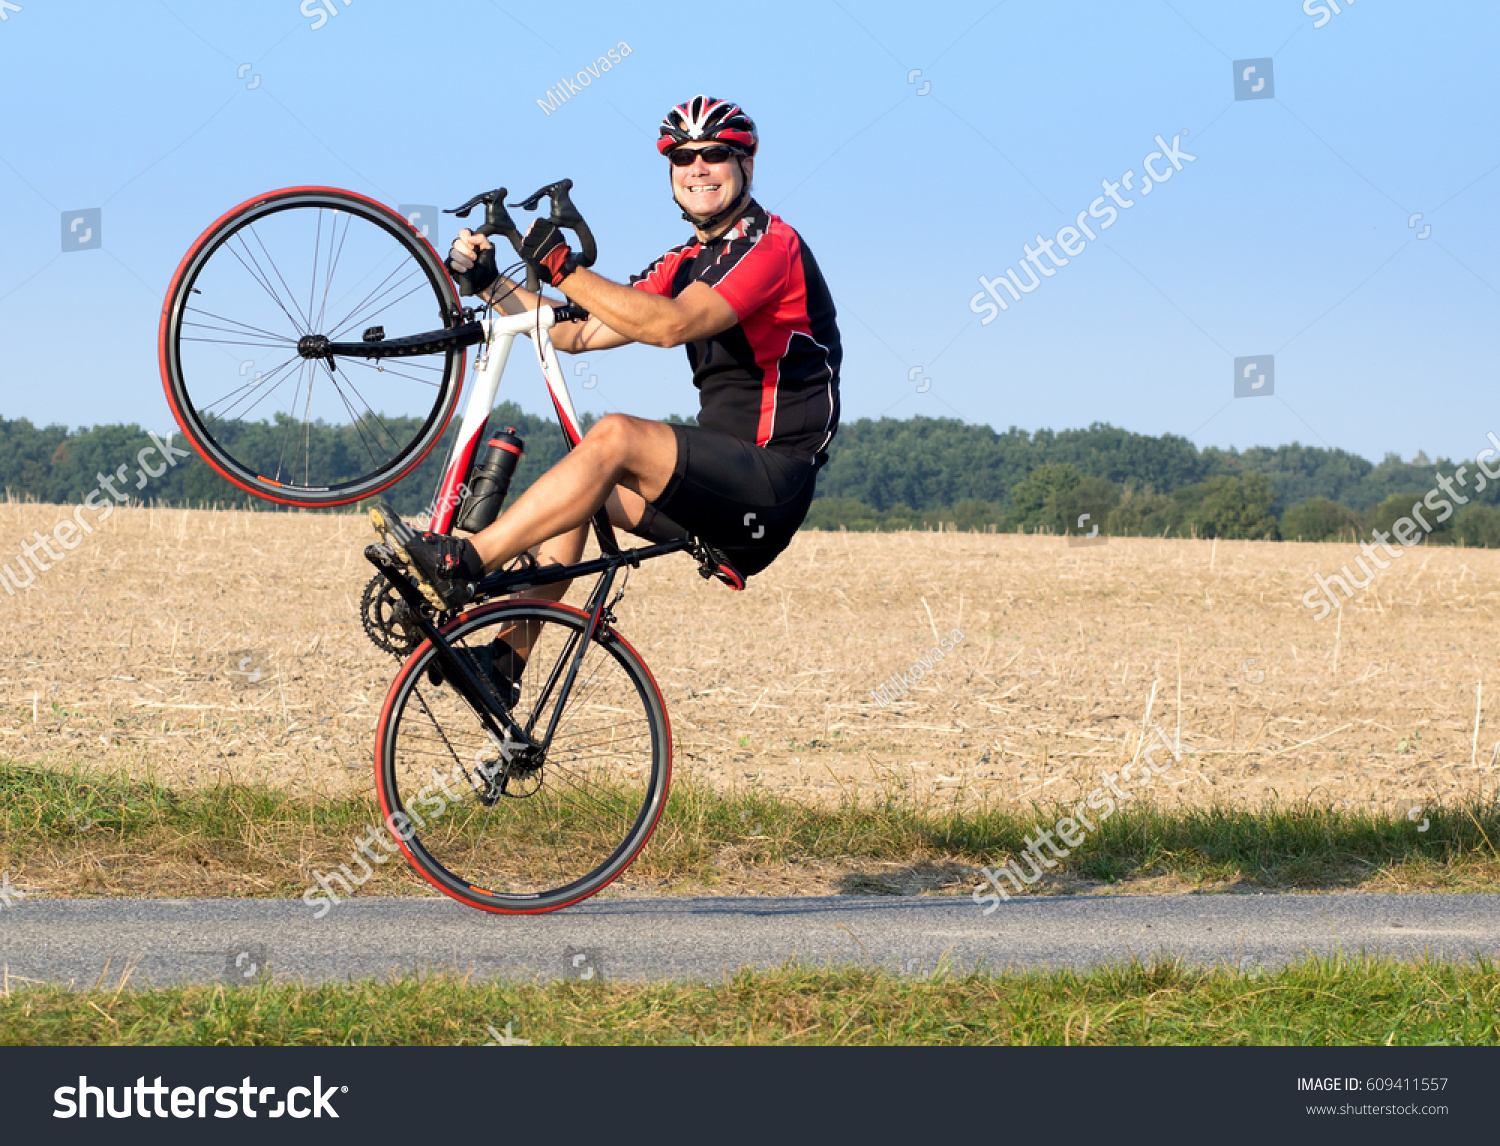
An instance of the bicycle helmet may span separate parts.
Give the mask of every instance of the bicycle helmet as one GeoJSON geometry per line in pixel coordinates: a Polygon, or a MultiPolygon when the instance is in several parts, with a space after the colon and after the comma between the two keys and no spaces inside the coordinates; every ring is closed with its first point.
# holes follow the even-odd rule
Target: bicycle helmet
{"type": "MultiPolygon", "coordinates": [[[[741,176],[745,176],[743,159],[754,156],[758,147],[758,136],[754,123],[737,104],[700,95],[683,104],[672,108],[661,123],[657,147],[663,156],[683,143],[711,141],[726,145],[738,154],[741,176]]],[[[682,208],[682,217],[702,230],[710,231],[726,220],[743,212],[749,202],[749,184],[746,178],[741,193],[728,207],[710,217],[699,217],[682,208]]]]}
{"type": "Polygon", "coordinates": [[[747,155],[754,157],[758,146],[758,135],[753,121],[737,104],[700,95],[669,110],[660,127],[657,146],[660,153],[664,154],[683,143],[691,141],[716,141],[733,146],[747,155]]]}

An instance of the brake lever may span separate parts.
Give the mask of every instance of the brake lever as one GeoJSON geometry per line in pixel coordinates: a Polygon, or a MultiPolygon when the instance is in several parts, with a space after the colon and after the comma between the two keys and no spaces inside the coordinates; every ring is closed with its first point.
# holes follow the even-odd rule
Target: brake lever
{"type": "MultiPolygon", "coordinates": [[[[474,233],[488,237],[499,234],[506,236],[519,254],[522,241],[520,233],[506,209],[504,200],[509,191],[502,187],[474,196],[456,209],[445,209],[444,213],[453,214],[459,218],[467,218],[476,206],[483,204],[485,208],[485,221],[475,229],[474,233]]],[[[469,276],[448,266],[456,288],[463,294],[473,293],[469,276]]],[[[528,281],[529,289],[534,289],[528,281]]]]}
{"type": "Polygon", "coordinates": [[[531,212],[537,208],[543,196],[551,197],[552,213],[551,221],[558,224],[569,223],[580,216],[567,196],[573,185],[572,179],[564,179],[545,186],[518,203],[509,203],[509,207],[519,207],[531,212]]]}
{"type": "Polygon", "coordinates": [[[519,202],[507,205],[530,211],[536,210],[544,196],[549,197],[551,209],[549,219],[553,224],[574,230],[580,241],[580,261],[582,266],[593,266],[597,256],[596,243],[587,224],[572,202],[569,193],[573,186],[572,179],[564,179],[545,186],[519,202]]]}
{"type": "Polygon", "coordinates": [[[487,201],[487,197],[496,196],[502,199],[507,192],[503,187],[494,191],[478,194],[467,201],[458,208],[452,209],[444,209],[444,213],[454,214],[461,218],[467,218],[476,205],[487,201]]]}
{"type": "Polygon", "coordinates": [[[485,222],[474,231],[487,236],[498,234],[509,236],[517,233],[517,229],[506,208],[504,200],[508,192],[506,188],[502,187],[475,196],[456,209],[445,209],[444,213],[454,214],[459,218],[467,218],[474,208],[482,203],[485,207],[485,222]]]}

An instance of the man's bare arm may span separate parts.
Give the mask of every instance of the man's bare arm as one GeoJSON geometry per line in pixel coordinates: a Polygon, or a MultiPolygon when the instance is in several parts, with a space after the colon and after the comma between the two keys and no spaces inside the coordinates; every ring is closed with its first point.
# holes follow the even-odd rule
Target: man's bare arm
{"type": "MultiPolygon", "coordinates": [[[[632,339],[613,330],[603,320],[591,316],[587,321],[565,323],[552,327],[551,336],[555,349],[574,354],[617,347],[628,344],[632,339]]],[[[502,276],[481,295],[505,315],[516,315],[544,304],[555,305],[552,301],[502,276]]],[[[480,250],[493,247],[493,243],[486,237],[475,234],[466,228],[460,234],[453,244],[450,258],[456,270],[467,271],[472,267],[480,250]]]]}
{"type": "Polygon", "coordinates": [[[709,286],[700,282],[692,283],[675,298],[657,295],[612,282],[585,268],[578,268],[564,280],[561,288],[569,298],[583,306],[615,336],[660,347],[673,347],[714,335],[734,326],[739,320],[731,305],[709,286]]]}
{"type": "MultiPolygon", "coordinates": [[[[607,349],[637,341],[661,347],[674,347],[719,333],[737,324],[739,318],[729,303],[705,283],[692,283],[675,298],[656,295],[613,282],[581,267],[565,278],[562,290],[591,313],[588,322],[563,324],[553,328],[552,339],[557,349],[570,353],[607,349]]],[[[501,277],[485,294],[504,314],[517,314],[549,302],[546,298],[501,277]]],[[[477,249],[491,245],[488,240],[464,230],[453,246],[454,261],[459,270],[467,270],[477,249]]]]}

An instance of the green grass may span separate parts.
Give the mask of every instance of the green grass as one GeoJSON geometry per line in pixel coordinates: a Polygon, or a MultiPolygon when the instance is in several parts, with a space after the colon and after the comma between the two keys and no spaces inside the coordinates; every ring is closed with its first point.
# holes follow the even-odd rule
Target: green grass
{"type": "Polygon", "coordinates": [[[1267,974],[1190,969],[1173,962],[1123,964],[1086,972],[1033,972],[990,976],[941,971],[929,978],[912,979],[870,969],[813,970],[797,967],[742,973],[718,984],[475,984],[445,977],[304,987],[272,984],[252,988],[196,987],[153,991],[69,991],[51,986],[12,991],[0,1001],[0,1043],[11,1045],[193,1045],[486,1044],[491,1028],[539,1044],[1113,1044],[1202,1045],[1492,1044],[1500,1041],[1500,970],[1490,964],[1405,964],[1366,958],[1313,959],[1267,974]]]}
{"type": "MultiPolygon", "coordinates": [[[[370,798],[315,799],[263,786],[226,785],[202,790],[172,791],[150,782],[0,765],[0,866],[27,871],[52,894],[300,894],[313,867],[325,870],[349,859],[353,841],[379,818],[370,798]]],[[[1271,804],[1258,809],[1127,807],[1105,822],[1056,870],[1052,890],[1166,879],[1201,887],[1423,889],[1476,890],[1500,888],[1500,805],[1491,800],[1425,808],[1426,831],[1398,813],[1302,804],[1271,804]]],[[[817,807],[754,790],[726,794],[690,784],[677,784],[662,824],[630,872],[663,888],[712,889],[728,871],[791,870],[808,862],[846,866],[845,890],[887,894],[947,883],[950,890],[967,890],[978,866],[998,864],[1018,852],[1038,825],[1052,826],[1067,808],[962,809],[922,806],[885,794],[853,793],[838,807],[817,807]],[[927,883],[902,879],[926,871],[927,883]]],[[[425,887],[397,865],[386,865],[364,891],[390,894],[425,887]]]]}

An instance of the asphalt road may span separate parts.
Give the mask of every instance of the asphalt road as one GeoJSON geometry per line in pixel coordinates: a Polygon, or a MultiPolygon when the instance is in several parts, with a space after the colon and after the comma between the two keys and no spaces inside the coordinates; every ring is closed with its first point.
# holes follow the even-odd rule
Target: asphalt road
{"type": "Polygon", "coordinates": [[[744,967],[767,967],[795,959],[811,964],[875,964],[903,974],[929,974],[944,961],[954,968],[1082,967],[1167,952],[1202,965],[1276,966],[1307,954],[1362,951],[1409,959],[1424,956],[1461,959],[1500,953],[1500,895],[1315,895],[1042,898],[1011,901],[987,916],[970,899],[833,897],[822,898],[596,899],[564,912],[528,918],[487,915],[442,899],[370,898],[344,902],[318,920],[300,900],[25,899],[0,910],[0,973],[10,979],[115,987],[128,968],[131,985],[274,979],[312,983],[442,970],[484,977],[713,980],[744,967]]]}

